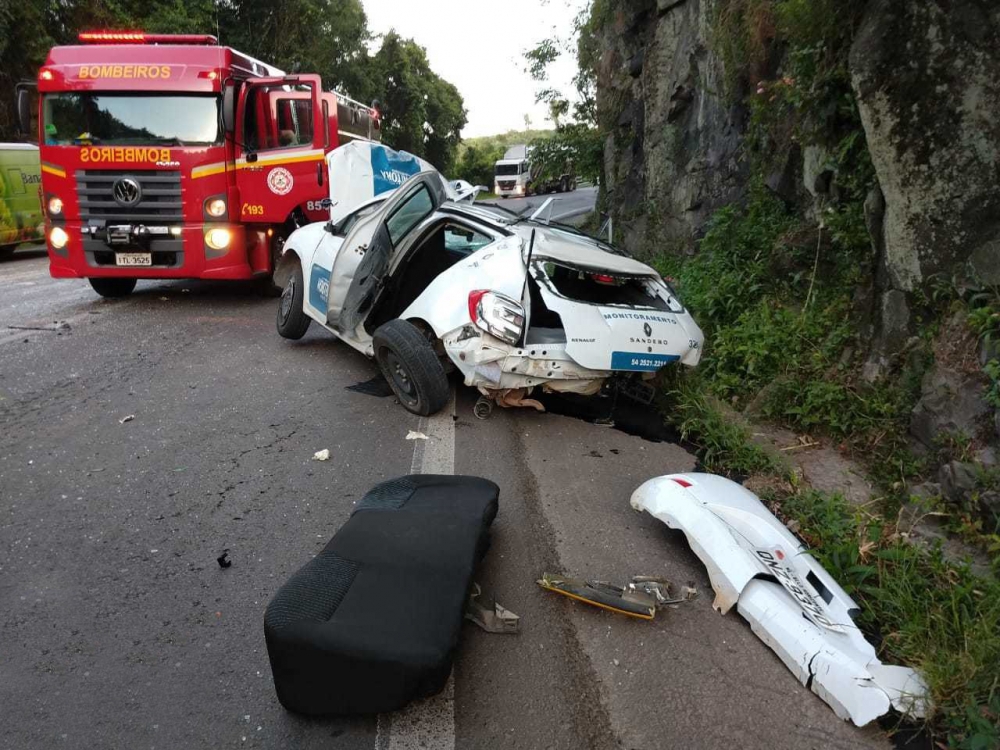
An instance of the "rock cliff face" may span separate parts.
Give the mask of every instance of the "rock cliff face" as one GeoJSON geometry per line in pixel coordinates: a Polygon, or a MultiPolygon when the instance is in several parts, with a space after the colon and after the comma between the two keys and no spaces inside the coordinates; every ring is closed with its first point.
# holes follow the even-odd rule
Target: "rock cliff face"
{"type": "Polygon", "coordinates": [[[910,291],[920,286],[931,274],[965,272],[991,284],[1000,283],[1000,6],[989,0],[954,2],[875,0],[868,9],[851,51],[851,72],[870,151],[885,201],[883,231],[884,259],[890,288],[910,291]]]}
{"type": "MultiPolygon", "coordinates": [[[[987,0],[852,0],[850,19],[843,13],[841,51],[850,54],[843,96],[857,106],[876,180],[863,209],[872,249],[856,299],[856,325],[865,354],[864,379],[874,381],[911,353],[928,318],[930,293],[940,282],[954,283],[960,292],[1000,287],[1000,1],[987,0]]],[[[604,199],[616,222],[616,240],[641,257],[695,251],[708,219],[718,207],[746,199],[751,176],[744,148],[750,120],[746,91],[725,92],[727,77],[713,43],[720,11],[743,13],[764,8],[778,17],[784,5],[756,0],[602,0],[601,46],[605,51],[598,70],[599,118],[606,134],[604,199]]],[[[931,453],[948,433],[964,435],[975,447],[996,442],[1000,432],[1000,410],[987,397],[982,365],[1000,359],[994,340],[970,333],[964,314],[948,321],[935,341],[935,363],[926,375],[910,429],[917,444],[931,453]],[[974,368],[955,369],[956,352],[986,347],[974,368]]],[[[836,195],[838,179],[829,142],[825,143],[786,142],[788,156],[774,174],[762,176],[766,185],[808,221],[818,221],[826,202],[836,195]]],[[[768,59],[754,74],[772,83],[783,78],[785,47],[774,27],[763,31],[768,59]]]]}
{"type": "MultiPolygon", "coordinates": [[[[940,273],[1000,285],[1000,5],[990,0],[871,0],[851,50],[851,74],[881,195],[872,196],[869,225],[882,273],[875,317],[886,311],[894,340],[907,327],[906,300],[890,291],[912,292],[940,273]]],[[[630,250],[640,254],[691,248],[714,209],[744,197],[748,170],[739,156],[748,118],[744,107],[725,94],[722,63],[711,47],[712,21],[725,0],[635,0],[612,2],[602,39],[605,51],[598,74],[599,111],[608,134],[605,155],[607,205],[626,232],[619,236],[630,250]]],[[[815,195],[816,149],[804,143],[787,175],[776,175],[769,183],[778,193],[789,176],[815,195]]]]}
{"type": "Polygon", "coordinates": [[[598,107],[608,135],[605,149],[606,197],[612,213],[622,230],[617,237],[629,250],[641,255],[692,249],[707,219],[716,209],[741,198],[747,178],[745,166],[737,159],[745,116],[742,106],[729,104],[723,93],[722,65],[707,44],[717,0],[640,0],[615,3],[602,33],[604,53],[598,73],[598,107]]]}

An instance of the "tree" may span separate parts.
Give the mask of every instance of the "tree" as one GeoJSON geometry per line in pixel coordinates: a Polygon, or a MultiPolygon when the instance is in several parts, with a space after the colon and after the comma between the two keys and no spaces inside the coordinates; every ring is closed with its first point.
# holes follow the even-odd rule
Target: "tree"
{"type": "Polygon", "coordinates": [[[556,132],[544,142],[533,141],[532,160],[543,174],[563,172],[567,159],[574,163],[577,175],[583,179],[599,181],[603,170],[603,143],[597,124],[596,97],[596,68],[600,50],[596,41],[593,15],[589,6],[574,18],[575,51],[579,69],[573,81],[575,98],[573,102],[559,90],[547,85],[549,65],[563,54],[574,52],[574,41],[554,38],[544,39],[533,48],[525,52],[526,70],[532,78],[544,86],[536,93],[536,101],[547,103],[556,132]],[[572,122],[566,119],[572,109],[572,122]]]}
{"type": "Polygon", "coordinates": [[[222,43],[290,72],[319,73],[326,88],[336,89],[366,103],[379,98],[386,126],[383,137],[388,145],[417,153],[447,172],[453,165],[467,115],[458,89],[432,72],[424,50],[415,42],[392,33],[386,35],[377,54],[369,55],[368,46],[372,39],[361,0],[113,0],[0,0],[0,138],[12,138],[15,124],[14,85],[21,80],[34,80],[50,46],[74,42],[78,31],[95,28],[138,29],[161,33],[216,33],[222,43]]]}
{"type": "Polygon", "coordinates": [[[411,39],[404,39],[392,30],[383,39],[381,47],[372,59],[370,97],[380,100],[383,126],[383,137],[388,144],[426,158],[444,173],[450,172],[453,167],[461,131],[465,124],[467,115],[462,98],[455,86],[443,80],[431,70],[425,50],[411,39]]]}
{"type": "MultiPolygon", "coordinates": [[[[360,0],[286,0],[276,3],[265,0],[229,0],[218,5],[218,18],[221,41],[289,72],[318,73],[328,88],[335,88],[355,97],[362,96],[369,85],[367,44],[372,38],[367,26],[367,18],[360,0]]],[[[179,5],[212,4],[212,0],[169,0],[164,4],[179,5]]]]}

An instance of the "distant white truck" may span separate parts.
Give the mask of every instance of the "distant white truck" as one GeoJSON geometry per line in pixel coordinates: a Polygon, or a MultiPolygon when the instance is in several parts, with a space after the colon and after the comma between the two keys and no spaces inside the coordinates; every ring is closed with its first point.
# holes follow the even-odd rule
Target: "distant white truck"
{"type": "Polygon", "coordinates": [[[531,164],[531,147],[522,144],[509,147],[503,157],[495,163],[495,176],[494,193],[501,198],[512,197],[524,197],[529,195],[553,192],[569,192],[575,190],[577,182],[571,159],[568,159],[550,174],[543,174],[540,166],[531,164]]]}

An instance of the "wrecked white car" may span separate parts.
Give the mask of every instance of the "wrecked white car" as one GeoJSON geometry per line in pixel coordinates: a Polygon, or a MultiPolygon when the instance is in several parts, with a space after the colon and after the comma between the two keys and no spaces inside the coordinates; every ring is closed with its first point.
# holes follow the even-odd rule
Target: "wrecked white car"
{"type": "Polygon", "coordinates": [[[795,537],[751,492],[724,477],[695,473],[663,476],[647,481],[632,494],[631,507],[648,512],[671,528],[683,531],[693,551],[706,566],[715,594],[714,608],[724,614],[735,605],[757,634],[805,686],[828,703],[840,717],[861,726],[895,708],[916,718],[925,715],[927,685],[913,669],[883,664],[852,619],[860,608],[795,537]]]}
{"type": "Polygon", "coordinates": [[[450,397],[445,369],[458,368],[467,384],[505,405],[520,403],[533,388],[593,395],[615,373],[652,373],[673,361],[695,366],[701,356],[702,332],[672,291],[653,268],[617,253],[609,246],[571,229],[521,217],[501,209],[450,201],[448,187],[438,172],[424,171],[384,196],[375,196],[335,221],[304,226],[289,236],[274,279],[283,290],[277,317],[278,333],[287,338],[300,339],[313,320],[356,349],[375,359],[399,400],[409,411],[426,416],[441,409],[450,397]]]}

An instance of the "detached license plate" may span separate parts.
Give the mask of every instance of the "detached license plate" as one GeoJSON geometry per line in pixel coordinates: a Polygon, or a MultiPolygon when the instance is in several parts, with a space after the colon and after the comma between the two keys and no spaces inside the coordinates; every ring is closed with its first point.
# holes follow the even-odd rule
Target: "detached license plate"
{"type": "Polygon", "coordinates": [[[152,257],[151,253],[116,253],[116,265],[128,267],[143,266],[152,266],[152,257]]]}

